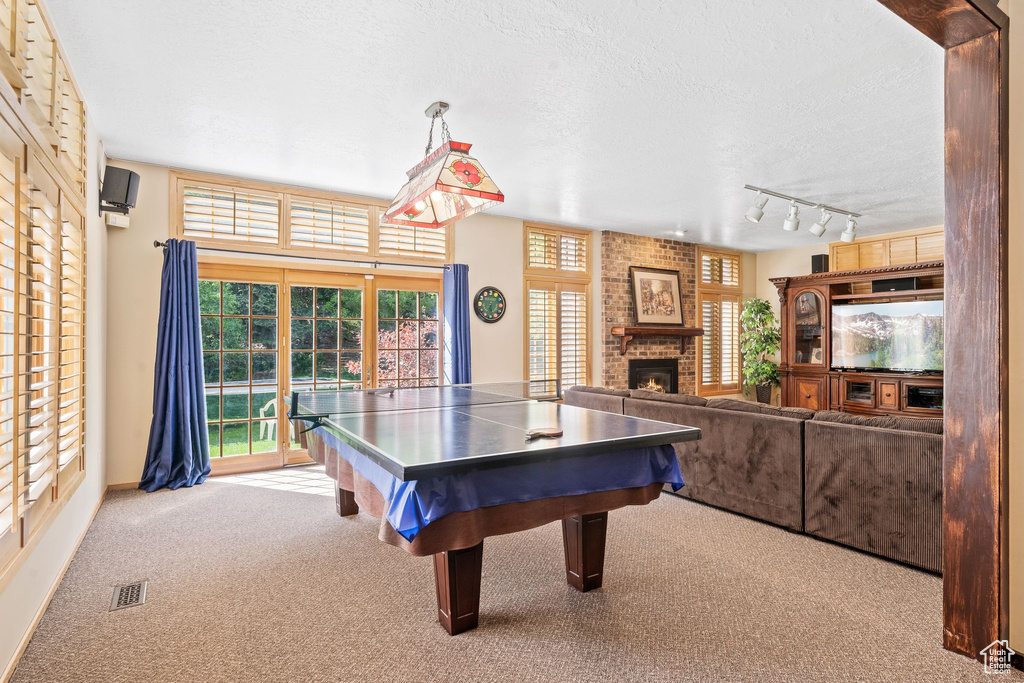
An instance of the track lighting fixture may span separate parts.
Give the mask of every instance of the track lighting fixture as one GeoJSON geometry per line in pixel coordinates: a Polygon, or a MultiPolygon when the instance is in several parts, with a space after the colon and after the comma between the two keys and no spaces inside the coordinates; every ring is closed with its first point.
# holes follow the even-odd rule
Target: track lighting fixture
{"type": "Polygon", "coordinates": [[[769,197],[758,190],[758,192],[752,205],[745,214],[745,218],[749,221],[755,223],[759,222],[763,215],[763,209],[769,199],[769,197]]]}
{"type": "Polygon", "coordinates": [[[812,225],[809,231],[816,236],[821,237],[826,230],[826,226],[834,214],[839,214],[847,216],[847,229],[840,234],[843,241],[850,242],[855,240],[856,222],[853,218],[860,218],[861,214],[796,197],[777,192],[766,188],[749,185],[744,185],[745,189],[757,192],[757,194],[752,205],[745,214],[745,218],[750,221],[756,223],[763,217],[763,209],[770,197],[776,197],[790,202],[787,216],[782,227],[787,231],[792,232],[799,230],[799,205],[810,207],[820,211],[820,220],[812,225]]]}
{"type": "Polygon", "coordinates": [[[821,212],[819,221],[812,225],[809,231],[816,236],[820,237],[825,231],[825,227],[833,215],[822,207],[819,207],[821,212]]]}
{"type": "Polygon", "coordinates": [[[797,231],[799,227],[799,208],[795,201],[791,201],[788,216],[784,222],[783,228],[787,231],[797,231]]]}
{"type": "Polygon", "coordinates": [[[852,216],[847,219],[846,229],[841,234],[841,240],[844,242],[853,242],[856,238],[856,222],[852,216]]]}

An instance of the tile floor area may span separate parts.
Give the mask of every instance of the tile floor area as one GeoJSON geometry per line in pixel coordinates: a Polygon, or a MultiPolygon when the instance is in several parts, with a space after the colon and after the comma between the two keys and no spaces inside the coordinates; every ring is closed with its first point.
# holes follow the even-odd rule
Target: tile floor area
{"type": "Polygon", "coordinates": [[[334,497],[334,481],[326,475],[324,465],[310,465],[308,466],[295,466],[272,470],[240,474],[211,477],[208,481],[235,484],[278,490],[334,497]]]}

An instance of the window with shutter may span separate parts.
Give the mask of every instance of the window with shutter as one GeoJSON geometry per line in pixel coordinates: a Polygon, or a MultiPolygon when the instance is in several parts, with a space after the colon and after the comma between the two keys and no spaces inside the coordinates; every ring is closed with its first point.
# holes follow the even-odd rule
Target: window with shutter
{"type": "Polygon", "coordinates": [[[572,386],[586,384],[589,378],[588,309],[589,284],[581,282],[564,282],[553,280],[528,280],[525,285],[527,305],[526,348],[526,379],[533,381],[559,379],[564,390],[572,386]]]}
{"type": "Polygon", "coordinates": [[[698,394],[705,395],[736,393],[741,390],[741,366],[739,345],[741,297],[741,253],[702,248],[698,249],[699,276],[698,291],[699,308],[704,336],[698,339],[700,368],[698,394]]]}
{"type": "Polygon", "coordinates": [[[366,205],[350,204],[291,196],[289,200],[289,213],[288,220],[291,245],[295,247],[324,248],[363,254],[369,253],[370,241],[370,207],[366,205]]]}
{"type": "Polygon", "coordinates": [[[192,173],[172,172],[178,212],[172,234],[177,237],[191,239],[201,246],[214,246],[219,249],[276,254],[314,255],[316,251],[364,256],[370,261],[405,263],[443,263],[452,259],[453,226],[437,229],[380,223],[385,207],[376,200],[328,192],[192,173]]]}
{"type": "Polygon", "coordinates": [[[279,243],[280,195],[264,194],[223,186],[182,183],[183,208],[182,219],[183,233],[185,237],[213,240],[224,240],[266,244],[275,244],[279,243]]]}
{"type": "Polygon", "coordinates": [[[589,276],[589,255],[590,231],[548,226],[526,225],[524,256],[525,272],[541,275],[561,275],[578,278],[589,276]]]}
{"type": "MultiPolygon", "coordinates": [[[[437,229],[381,223],[378,232],[378,254],[384,256],[407,257],[416,257],[440,261],[445,261],[448,251],[447,245],[449,233],[447,228],[437,229]]],[[[383,210],[378,210],[378,215],[382,214],[383,210]]]]}

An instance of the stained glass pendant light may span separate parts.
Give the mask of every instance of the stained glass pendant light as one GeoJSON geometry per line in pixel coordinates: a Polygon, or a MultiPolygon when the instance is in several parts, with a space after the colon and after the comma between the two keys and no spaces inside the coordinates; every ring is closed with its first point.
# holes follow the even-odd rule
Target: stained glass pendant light
{"type": "Polygon", "coordinates": [[[444,102],[435,102],[426,109],[425,115],[432,120],[424,159],[407,173],[409,180],[400,190],[380,221],[387,223],[438,229],[504,201],[504,196],[476,158],[469,155],[471,144],[452,140],[443,116],[450,106],[444,102]],[[441,147],[432,151],[434,123],[437,119],[441,120],[441,147]]]}

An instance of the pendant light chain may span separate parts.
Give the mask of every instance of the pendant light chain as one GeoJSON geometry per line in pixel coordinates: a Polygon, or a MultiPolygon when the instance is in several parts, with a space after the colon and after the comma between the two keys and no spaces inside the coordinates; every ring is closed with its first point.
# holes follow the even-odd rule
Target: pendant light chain
{"type": "Polygon", "coordinates": [[[449,129],[442,113],[435,113],[431,118],[431,124],[428,138],[428,142],[425,149],[424,156],[425,158],[431,153],[433,144],[432,138],[433,134],[435,120],[439,118],[441,119],[441,145],[451,141],[449,129]]]}

